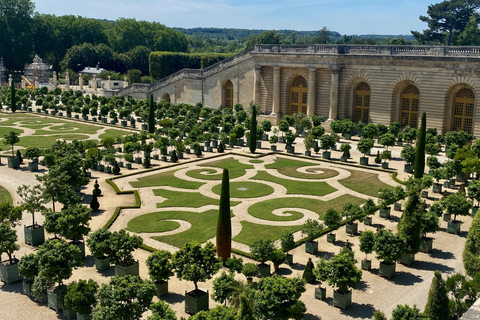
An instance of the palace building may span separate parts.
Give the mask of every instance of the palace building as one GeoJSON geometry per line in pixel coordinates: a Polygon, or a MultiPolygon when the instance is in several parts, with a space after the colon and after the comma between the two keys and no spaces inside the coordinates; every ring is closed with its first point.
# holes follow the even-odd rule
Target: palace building
{"type": "Polygon", "coordinates": [[[255,47],[202,70],[184,69],[152,84],[134,84],[115,93],[123,96],[130,95],[136,98],[148,98],[152,93],[157,101],[164,99],[172,103],[184,103],[195,104],[200,102],[205,106],[216,108],[220,106],[231,107],[238,103],[248,106],[252,101],[261,106],[262,117],[269,118],[275,123],[284,115],[302,112],[309,116],[316,115],[329,119],[349,118],[358,121],[388,124],[399,120],[403,126],[417,127],[422,112],[427,112],[427,127],[434,127],[443,133],[450,130],[463,130],[480,136],[480,125],[475,125],[475,119],[480,119],[480,111],[476,105],[480,92],[480,47],[349,45],[256,45],[255,47]]]}

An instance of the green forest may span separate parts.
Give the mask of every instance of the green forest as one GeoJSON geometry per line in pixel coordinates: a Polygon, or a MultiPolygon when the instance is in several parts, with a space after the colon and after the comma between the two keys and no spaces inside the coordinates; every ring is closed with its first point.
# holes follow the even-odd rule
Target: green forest
{"type": "Polygon", "coordinates": [[[259,30],[224,28],[170,28],[158,22],[151,22],[120,18],[115,21],[94,19],[73,15],[57,16],[35,12],[35,3],[30,0],[0,0],[0,55],[8,72],[17,77],[27,63],[31,63],[35,54],[39,55],[45,62],[52,65],[53,69],[61,74],[68,71],[74,80],[75,74],[87,66],[98,66],[107,70],[103,77],[110,75],[113,79],[123,79],[124,74],[128,76],[130,82],[150,82],[165,76],[165,72],[151,69],[150,57],[166,53],[177,53],[182,54],[170,61],[189,61],[186,65],[179,63],[170,66],[167,70],[174,72],[186,67],[204,67],[258,44],[282,44],[301,45],[325,43],[330,44],[382,44],[405,45],[430,44],[447,45],[480,45],[480,32],[477,21],[479,17],[480,0],[466,1],[452,0],[428,6],[427,16],[420,16],[419,19],[425,22],[427,29],[420,31],[412,31],[410,35],[342,35],[325,27],[315,31],[275,30],[259,30]],[[189,59],[184,56],[193,55],[189,59]]]}

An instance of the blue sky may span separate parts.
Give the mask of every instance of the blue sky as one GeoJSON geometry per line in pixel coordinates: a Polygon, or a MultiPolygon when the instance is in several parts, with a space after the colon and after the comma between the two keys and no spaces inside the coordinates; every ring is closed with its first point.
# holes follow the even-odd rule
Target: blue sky
{"type": "Polygon", "coordinates": [[[35,3],[37,12],[60,15],[71,14],[92,18],[101,18],[114,20],[120,17],[159,22],[169,27],[213,27],[228,28],[318,30],[325,26],[330,30],[336,31],[342,34],[410,34],[410,30],[423,30],[427,26],[418,19],[419,15],[425,15],[429,4],[441,2],[438,0],[419,0],[415,1],[405,0],[295,0],[255,0],[240,1],[212,0],[76,0],[31,0],[35,3]]]}

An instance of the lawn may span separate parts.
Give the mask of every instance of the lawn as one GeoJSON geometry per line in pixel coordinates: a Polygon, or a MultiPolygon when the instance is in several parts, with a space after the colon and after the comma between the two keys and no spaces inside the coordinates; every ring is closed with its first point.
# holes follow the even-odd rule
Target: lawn
{"type": "MultiPolygon", "coordinates": [[[[262,197],[270,194],[274,192],[274,190],[272,187],[262,183],[253,182],[249,181],[240,181],[236,182],[230,182],[230,198],[249,198],[262,197]]],[[[221,183],[212,188],[212,191],[216,194],[221,195],[221,183]]]]}
{"type": "Polygon", "coordinates": [[[278,239],[282,233],[286,231],[290,231],[295,232],[301,230],[302,225],[294,226],[268,226],[256,224],[246,221],[241,221],[242,228],[241,232],[233,238],[233,240],[247,245],[252,245],[256,240],[261,239],[267,239],[274,240],[278,239]]]}
{"type": "Polygon", "coordinates": [[[124,136],[132,133],[128,131],[119,130],[115,129],[107,129],[106,128],[105,133],[99,135],[99,138],[102,139],[109,138],[111,137],[116,138],[120,136],[124,136]]]}
{"type": "Polygon", "coordinates": [[[135,188],[149,187],[158,186],[167,186],[186,189],[198,189],[204,183],[198,182],[188,181],[180,179],[174,176],[175,171],[166,171],[168,172],[163,172],[155,174],[150,175],[145,177],[138,178],[138,180],[130,182],[130,185],[135,188]]]}
{"type": "Polygon", "coordinates": [[[328,183],[320,181],[319,182],[305,181],[296,181],[275,177],[264,171],[260,171],[251,179],[257,180],[261,180],[273,182],[284,186],[287,190],[287,194],[297,194],[318,196],[322,196],[331,193],[337,190],[328,184],[328,183]]]}
{"type": "Polygon", "coordinates": [[[80,123],[70,122],[63,122],[57,123],[49,128],[51,130],[42,130],[40,129],[35,131],[35,135],[48,135],[54,133],[63,133],[67,132],[85,134],[94,134],[103,127],[98,126],[80,123]]]}
{"type": "MultiPolygon", "coordinates": [[[[181,192],[162,189],[155,189],[153,191],[156,196],[160,196],[168,199],[160,203],[156,203],[158,208],[165,207],[189,207],[198,208],[207,205],[219,205],[219,200],[210,198],[201,194],[197,192],[181,192]]],[[[229,205],[234,206],[240,202],[236,201],[231,201],[229,205]]]]}
{"type": "Polygon", "coordinates": [[[320,220],[322,220],[326,211],[332,208],[337,210],[341,210],[345,203],[360,204],[364,203],[365,199],[358,198],[347,194],[325,202],[317,199],[311,199],[291,197],[271,199],[256,203],[248,208],[248,213],[256,218],[264,220],[279,221],[293,221],[302,218],[303,214],[294,210],[285,211],[292,215],[282,216],[275,215],[271,212],[276,209],[287,208],[300,208],[309,210],[317,213],[320,220]]]}
{"type": "Polygon", "coordinates": [[[0,186],[0,204],[7,203],[13,203],[13,200],[11,195],[4,187],[0,186]]]}
{"type": "Polygon", "coordinates": [[[337,176],[339,172],[335,170],[323,168],[311,168],[305,171],[313,173],[308,173],[298,172],[297,169],[301,167],[310,166],[320,166],[320,163],[314,163],[302,161],[294,160],[281,157],[276,157],[274,164],[269,164],[264,167],[267,169],[277,169],[278,172],[284,175],[291,177],[305,179],[325,179],[337,176]],[[322,171],[318,173],[314,173],[317,171],[322,171]]]}
{"type": "MultiPolygon", "coordinates": [[[[229,178],[234,179],[242,176],[246,174],[246,169],[251,169],[255,168],[251,165],[242,164],[237,160],[230,157],[229,158],[207,163],[200,165],[200,167],[212,167],[224,169],[229,169],[229,178]]],[[[202,174],[202,172],[214,173],[216,171],[205,169],[198,169],[194,170],[191,170],[186,173],[187,176],[197,179],[208,180],[221,180],[223,173],[221,172],[217,174],[209,175],[202,174]]]]}
{"type": "MultiPolygon", "coordinates": [[[[174,246],[180,248],[186,243],[193,240],[203,243],[212,238],[216,235],[217,222],[218,218],[218,210],[209,210],[201,213],[192,212],[176,211],[157,212],[145,214],[130,220],[127,226],[127,230],[134,232],[161,232],[159,230],[172,229],[174,225],[169,221],[163,221],[166,219],[172,219],[188,221],[192,226],[187,230],[177,234],[165,236],[155,236],[151,238],[174,246]]],[[[178,225],[174,228],[178,228],[178,225]]]]}
{"type": "Polygon", "coordinates": [[[378,193],[380,188],[384,188],[393,189],[394,187],[390,185],[386,184],[379,180],[378,174],[374,173],[355,170],[347,170],[352,174],[348,177],[339,181],[342,185],[354,191],[374,197],[378,197],[378,193]]]}
{"type": "Polygon", "coordinates": [[[89,138],[89,136],[75,133],[76,134],[63,133],[65,134],[58,134],[46,136],[30,136],[20,137],[20,141],[15,145],[26,147],[34,145],[40,148],[50,148],[54,144],[57,139],[70,141],[75,140],[85,140],[89,138]]]}

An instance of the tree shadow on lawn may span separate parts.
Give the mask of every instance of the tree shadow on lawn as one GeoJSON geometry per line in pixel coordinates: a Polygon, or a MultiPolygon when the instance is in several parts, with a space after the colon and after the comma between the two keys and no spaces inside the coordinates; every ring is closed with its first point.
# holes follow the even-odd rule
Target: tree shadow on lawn
{"type": "Polygon", "coordinates": [[[437,270],[443,273],[449,272],[454,270],[454,269],[448,266],[441,264],[433,262],[425,261],[420,261],[416,260],[410,267],[409,265],[410,268],[420,270],[436,271],[437,270]]]}
{"type": "Polygon", "coordinates": [[[354,318],[371,319],[375,310],[375,308],[370,304],[362,304],[356,303],[352,301],[352,303],[350,307],[344,310],[342,310],[342,314],[344,314],[354,318]]]}
{"type": "Polygon", "coordinates": [[[430,251],[430,255],[432,258],[439,259],[445,259],[443,260],[455,259],[455,257],[453,253],[447,251],[443,251],[440,249],[433,249],[430,251]]]}

